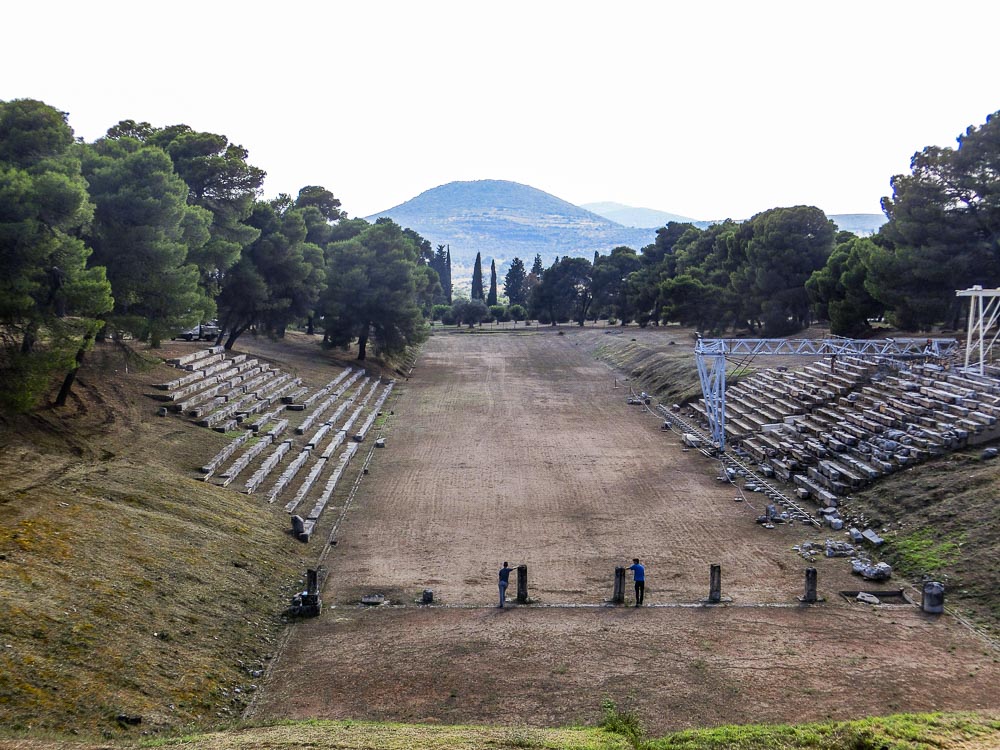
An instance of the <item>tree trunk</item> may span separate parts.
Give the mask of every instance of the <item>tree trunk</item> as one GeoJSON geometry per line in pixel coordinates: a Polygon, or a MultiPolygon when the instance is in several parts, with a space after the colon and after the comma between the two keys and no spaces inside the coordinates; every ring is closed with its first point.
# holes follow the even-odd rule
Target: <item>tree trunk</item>
{"type": "Polygon", "coordinates": [[[22,341],[21,350],[21,354],[29,354],[33,349],[36,339],[36,335],[37,329],[35,325],[30,325],[26,330],[22,341]]]}
{"type": "Polygon", "coordinates": [[[307,320],[307,324],[306,335],[310,336],[315,335],[314,324],[314,316],[309,316],[307,320]]]}
{"type": "Polygon", "coordinates": [[[360,361],[364,361],[366,356],[366,348],[368,337],[368,333],[361,335],[358,339],[358,343],[359,353],[357,359],[360,361]]]}
{"type": "Polygon", "coordinates": [[[71,392],[78,371],[82,363],[90,341],[94,339],[94,334],[88,331],[75,356],[75,364],[65,377],[55,401],[55,406],[60,407],[64,406],[71,392]]]}
{"type": "Polygon", "coordinates": [[[224,346],[224,350],[228,351],[232,350],[233,346],[240,335],[246,330],[247,326],[236,326],[231,332],[224,346]]]}

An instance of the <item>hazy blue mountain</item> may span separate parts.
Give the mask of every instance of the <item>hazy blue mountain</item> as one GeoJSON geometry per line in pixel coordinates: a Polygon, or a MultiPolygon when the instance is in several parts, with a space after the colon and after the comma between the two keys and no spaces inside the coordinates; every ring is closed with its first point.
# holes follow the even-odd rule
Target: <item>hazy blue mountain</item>
{"type": "MultiPolygon", "coordinates": [[[[663,211],[652,209],[635,207],[613,202],[586,203],[581,207],[625,226],[651,228],[655,229],[664,226],[670,221],[689,223],[703,229],[718,221],[712,220],[697,220],[663,211]]],[[[874,234],[887,220],[883,214],[840,214],[827,216],[841,229],[863,236],[874,234]]],[[[741,221],[746,219],[735,219],[741,221]]]]}
{"type": "Polygon", "coordinates": [[[480,180],[449,183],[429,190],[402,204],[365,218],[370,221],[388,216],[398,224],[415,230],[434,245],[449,244],[454,267],[471,266],[477,252],[481,252],[486,265],[490,259],[497,259],[498,270],[516,256],[521,258],[530,267],[536,253],[540,253],[546,266],[557,256],[593,257],[595,251],[606,255],[615,247],[623,245],[638,251],[655,240],[655,231],[624,226],[530,186],[508,181],[480,180]]]}
{"type": "Polygon", "coordinates": [[[867,236],[876,233],[882,225],[886,223],[887,219],[884,214],[840,214],[838,215],[828,215],[828,218],[834,222],[840,230],[851,232],[860,236],[867,236]]]}
{"type": "Polygon", "coordinates": [[[682,223],[695,223],[695,219],[663,211],[647,208],[635,207],[613,202],[599,202],[595,203],[582,204],[580,207],[628,227],[647,228],[657,229],[672,221],[682,223]]]}

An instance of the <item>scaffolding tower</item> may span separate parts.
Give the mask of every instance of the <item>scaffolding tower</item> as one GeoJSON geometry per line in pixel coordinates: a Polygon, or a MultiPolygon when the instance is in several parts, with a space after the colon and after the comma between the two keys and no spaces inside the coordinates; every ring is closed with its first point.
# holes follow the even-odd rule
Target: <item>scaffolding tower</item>
{"type": "Polygon", "coordinates": [[[965,290],[957,290],[956,297],[970,297],[970,308],[968,316],[968,329],[965,354],[964,371],[975,372],[981,375],[985,374],[985,369],[992,348],[1000,335],[1000,327],[996,324],[1000,316],[1000,289],[985,289],[978,285],[965,290]],[[992,337],[987,340],[992,332],[992,337]]]}

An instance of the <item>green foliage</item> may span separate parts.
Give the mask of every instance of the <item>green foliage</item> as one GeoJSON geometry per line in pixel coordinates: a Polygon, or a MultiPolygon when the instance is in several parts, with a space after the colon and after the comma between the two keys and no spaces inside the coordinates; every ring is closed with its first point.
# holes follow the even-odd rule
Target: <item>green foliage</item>
{"type": "Polygon", "coordinates": [[[498,298],[497,281],[497,276],[495,260],[491,260],[491,275],[489,291],[486,298],[486,302],[489,307],[494,307],[497,303],[498,298]]]}
{"type": "Polygon", "coordinates": [[[841,232],[838,236],[838,242],[824,267],[814,272],[806,282],[806,289],[818,317],[831,321],[831,334],[856,337],[866,333],[870,328],[868,320],[884,313],[884,306],[869,293],[865,284],[870,272],[872,256],[878,252],[878,248],[872,240],[841,232]]]}
{"type": "Polygon", "coordinates": [[[356,339],[359,347],[358,359],[364,360],[369,337],[375,342],[379,351],[390,355],[401,353],[406,347],[422,340],[426,334],[418,293],[421,283],[427,279],[419,264],[419,248],[395,222],[380,220],[351,239],[331,244],[327,250],[327,286],[320,304],[325,317],[325,343],[329,346],[346,346],[356,339]]]}
{"type": "Polygon", "coordinates": [[[593,269],[591,262],[587,259],[565,257],[554,262],[550,268],[545,271],[540,281],[532,288],[530,304],[531,313],[540,319],[553,324],[557,322],[572,319],[580,325],[585,321],[593,299],[592,275],[593,269]]]}
{"type": "Polygon", "coordinates": [[[488,312],[490,318],[498,322],[504,322],[508,320],[508,316],[507,313],[508,309],[506,306],[497,304],[489,305],[488,312]]]}
{"type": "Polygon", "coordinates": [[[936,576],[961,559],[962,553],[962,546],[965,540],[965,534],[953,534],[940,539],[935,538],[933,530],[929,528],[921,528],[906,536],[897,536],[891,543],[891,550],[896,556],[900,567],[911,574],[936,576]]]}
{"type": "Polygon", "coordinates": [[[606,731],[622,736],[634,747],[638,748],[641,746],[645,731],[637,714],[632,710],[620,709],[615,702],[607,698],[602,701],[601,707],[602,711],[602,718],[599,726],[606,731]]]}
{"type": "Polygon", "coordinates": [[[505,277],[504,284],[505,293],[511,305],[523,305],[527,303],[526,273],[524,263],[520,258],[515,257],[512,261],[505,277]]]}
{"type": "Polygon", "coordinates": [[[468,325],[469,329],[487,318],[489,314],[489,310],[483,301],[478,299],[469,300],[462,298],[456,299],[451,308],[451,320],[457,325],[468,325]]]}
{"type": "Polygon", "coordinates": [[[199,268],[187,261],[189,253],[203,246],[208,239],[211,217],[208,212],[187,204],[188,186],[174,173],[171,158],[161,149],[124,137],[117,140],[104,139],[91,146],[82,146],[84,171],[96,209],[93,221],[84,234],[94,251],[94,262],[105,266],[115,294],[115,307],[108,319],[110,326],[158,346],[163,337],[212,316],[215,306],[199,286],[199,268]]]}
{"type": "Polygon", "coordinates": [[[36,100],[0,101],[0,270],[0,401],[17,410],[27,410],[37,402],[57,373],[73,368],[74,357],[98,318],[112,308],[111,288],[103,267],[88,267],[89,250],[78,236],[94,215],[66,115],[36,100]]]}
{"type": "Polygon", "coordinates": [[[842,722],[826,722],[796,725],[760,725],[726,726],[709,729],[687,730],[645,743],[644,747],[650,750],[803,750],[815,748],[825,750],[924,750],[931,747],[956,747],[968,740],[987,740],[1000,737],[1000,722],[975,714],[904,714],[842,722]]]}
{"type": "Polygon", "coordinates": [[[509,320],[513,320],[515,324],[520,321],[526,319],[527,311],[524,306],[517,304],[513,304],[508,307],[506,315],[509,320]]]}
{"type": "Polygon", "coordinates": [[[447,323],[449,318],[451,317],[451,306],[444,304],[434,304],[431,310],[431,319],[433,320],[447,323]]]}
{"type": "Polygon", "coordinates": [[[471,299],[476,300],[485,300],[483,280],[481,253],[477,253],[474,264],[471,292],[471,299]]]}
{"type": "Polygon", "coordinates": [[[954,291],[977,283],[989,288],[1000,283],[1000,154],[1000,111],[988,116],[984,125],[968,128],[955,149],[930,146],[912,156],[911,174],[892,177],[893,196],[882,198],[882,207],[890,221],[878,232],[880,251],[873,260],[868,288],[874,297],[891,309],[893,322],[908,330],[924,329],[940,321],[955,325],[960,308],[954,291]]]}

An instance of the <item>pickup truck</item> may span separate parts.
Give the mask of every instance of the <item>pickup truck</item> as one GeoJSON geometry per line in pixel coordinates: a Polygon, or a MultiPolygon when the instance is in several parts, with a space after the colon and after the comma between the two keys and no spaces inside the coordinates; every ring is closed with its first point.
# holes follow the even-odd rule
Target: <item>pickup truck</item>
{"type": "Polygon", "coordinates": [[[174,339],[182,339],[187,341],[200,340],[213,340],[218,337],[221,329],[217,324],[211,323],[206,323],[194,327],[175,336],[174,339]]]}

